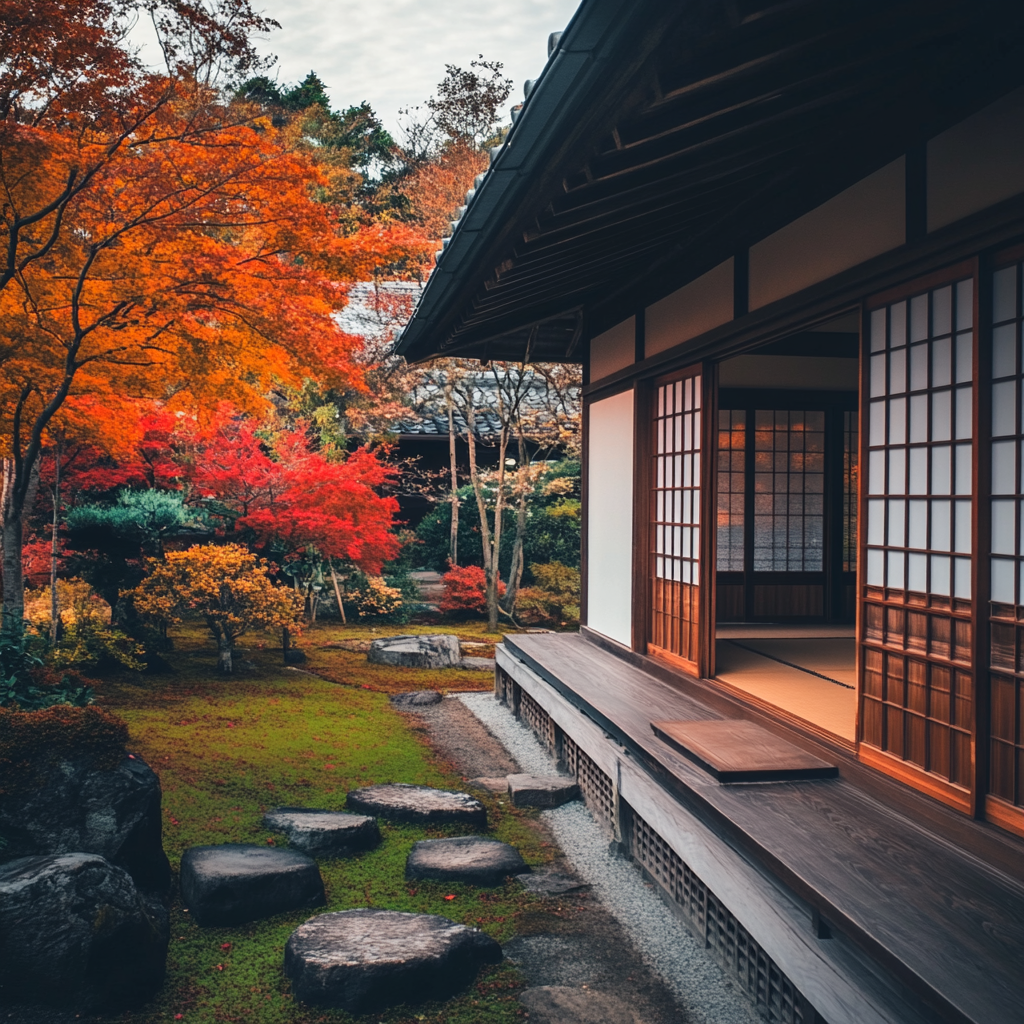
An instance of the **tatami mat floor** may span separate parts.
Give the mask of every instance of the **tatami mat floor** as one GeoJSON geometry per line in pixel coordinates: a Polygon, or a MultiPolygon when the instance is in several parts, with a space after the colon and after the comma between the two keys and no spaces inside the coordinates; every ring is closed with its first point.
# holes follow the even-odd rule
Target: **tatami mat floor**
{"type": "Polygon", "coordinates": [[[855,739],[856,693],[855,645],[853,636],[836,635],[838,627],[809,627],[831,631],[831,635],[802,629],[803,635],[790,636],[795,630],[785,627],[720,627],[716,649],[716,677],[735,687],[851,742],[855,739]]]}

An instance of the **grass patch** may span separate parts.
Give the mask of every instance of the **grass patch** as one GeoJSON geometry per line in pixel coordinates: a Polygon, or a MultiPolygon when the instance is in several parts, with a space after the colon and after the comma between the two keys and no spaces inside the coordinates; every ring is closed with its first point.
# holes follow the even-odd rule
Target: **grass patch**
{"type": "MultiPolygon", "coordinates": [[[[284,837],[263,828],[261,814],[277,804],[343,809],[346,791],[357,786],[396,781],[459,789],[464,781],[434,755],[421,733],[389,705],[386,694],[396,689],[457,688],[442,682],[452,676],[482,676],[489,687],[487,674],[387,669],[367,666],[364,655],[313,645],[318,638],[330,643],[359,629],[334,626],[307,631],[303,639],[311,671],[333,673],[349,685],[341,685],[281,666],[280,648],[252,646],[242,656],[256,664],[250,674],[224,680],[214,674],[216,655],[202,629],[187,627],[175,634],[174,674],[163,677],[121,677],[102,686],[102,705],[129,722],[130,746],[159,773],[163,789],[164,845],[176,872],[183,850],[191,845],[229,842],[286,845],[284,837]]],[[[282,968],[284,944],[293,929],[312,914],[302,911],[235,928],[198,928],[177,901],[172,909],[168,978],[158,998],[144,1009],[116,1019],[139,1024],[181,1020],[198,1024],[252,1020],[265,1024],[355,1020],[342,1012],[309,1009],[293,1003],[282,968]]],[[[381,822],[383,841],[378,849],[350,859],[320,861],[328,902],[325,911],[365,906],[437,914],[480,928],[502,942],[516,933],[516,921],[538,903],[514,883],[492,890],[404,881],[404,862],[411,845],[419,839],[469,833],[466,828],[427,829],[381,822]]],[[[502,965],[483,971],[474,986],[453,1000],[357,1018],[363,1021],[505,1024],[522,1016],[516,997],[522,981],[512,967],[502,965]]],[[[529,816],[485,796],[492,835],[516,846],[529,864],[540,864],[551,856],[528,823],[529,816]]]]}

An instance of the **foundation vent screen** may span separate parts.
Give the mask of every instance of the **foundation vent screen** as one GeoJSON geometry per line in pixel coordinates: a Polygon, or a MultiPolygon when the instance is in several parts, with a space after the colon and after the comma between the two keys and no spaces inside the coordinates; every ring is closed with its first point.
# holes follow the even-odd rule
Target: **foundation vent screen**
{"type": "Polygon", "coordinates": [[[611,778],[601,770],[593,760],[569,737],[565,736],[562,741],[562,755],[567,768],[575,776],[585,803],[598,816],[614,827],[615,819],[615,803],[614,786],[611,778]]]}
{"type": "Polygon", "coordinates": [[[549,752],[554,753],[556,748],[555,735],[555,725],[551,718],[532,697],[524,691],[520,689],[519,702],[519,715],[529,726],[549,752]]]}
{"type": "Polygon", "coordinates": [[[756,1003],[758,1010],[772,1024],[825,1024],[788,978],[728,910],[647,822],[634,813],[631,818],[630,843],[632,856],[666,891],[688,920],[692,928],[756,1003]]]}

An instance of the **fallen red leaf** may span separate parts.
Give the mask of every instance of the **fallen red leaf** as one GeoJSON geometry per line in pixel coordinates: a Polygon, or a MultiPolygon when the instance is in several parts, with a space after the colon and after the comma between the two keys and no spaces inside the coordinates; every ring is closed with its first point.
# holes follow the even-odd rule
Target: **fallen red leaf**
{"type": "Polygon", "coordinates": [[[449,894],[444,897],[445,900],[452,900],[456,898],[457,897],[453,894],[449,894]]]}

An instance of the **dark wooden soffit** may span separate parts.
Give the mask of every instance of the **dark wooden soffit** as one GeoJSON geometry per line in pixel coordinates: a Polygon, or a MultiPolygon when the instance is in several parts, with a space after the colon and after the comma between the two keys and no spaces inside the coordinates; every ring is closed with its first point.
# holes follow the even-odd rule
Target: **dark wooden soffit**
{"type": "Polygon", "coordinates": [[[1024,82],[1024,5],[1017,0],[805,0],[693,0],[676,4],[584,0],[434,272],[398,348],[414,361],[438,355],[545,360],[578,360],[580,338],[597,333],[729,257],[1024,82]]]}

